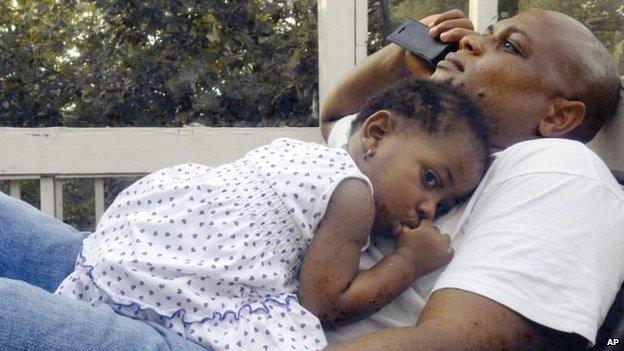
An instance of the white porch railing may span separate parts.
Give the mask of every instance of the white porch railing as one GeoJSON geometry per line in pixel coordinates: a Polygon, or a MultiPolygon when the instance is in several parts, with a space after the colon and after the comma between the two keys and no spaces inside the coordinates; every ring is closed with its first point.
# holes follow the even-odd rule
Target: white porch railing
{"type": "Polygon", "coordinates": [[[104,211],[104,178],[111,177],[142,175],[175,164],[193,162],[211,166],[227,163],[243,156],[247,151],[281,137],[289,137],[312,142],[323,142],[319,128],[214,128],[198,127],[176,128],[0,128],[0,179],[10,180],[10,195],[20,198],[19,179],[39,179],[41,211],[62,220],[63,216],[61,179],[72,178],[94,178],[95,206],[96,223],[104,211]]]}
{"type": "MultiPolygon", "coordinates": [[[[104,211],[104,181],[105,177],[136,176],[176,164],[191,162],[214,166],[229,162],[241,157],[250,150],[280,137],[289,137],[312,142],[324,143],[318,128],[216,128],[197,127],[175,128],[0,128],[0,179],[10,181],[10,195],[20,198],[19,179],[39,179],[41,211],[63,220],[62,193],[62,178],[94,178],[95,206],[94,210],[96,223],[104,211]]],[[[614,170],[624,171],[624,153],[616,151],[624,149],[623,140],[614,125],[610,124],[592,145],[614,170]]],[[[617,122],[624,125],[624,117],[617,122]]]]}

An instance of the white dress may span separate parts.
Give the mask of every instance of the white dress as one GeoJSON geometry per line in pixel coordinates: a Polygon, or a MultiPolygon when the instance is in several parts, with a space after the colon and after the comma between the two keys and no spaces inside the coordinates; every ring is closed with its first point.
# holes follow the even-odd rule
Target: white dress
{"type": "Polygon", "coordinates": [[[201,345],[218,350],[319,350],[327,344],[318,319],[299,304],[297,297],[298,282],[297,277],[305,252],[319,223],[323,217],[332,193],[343,179],[354,177],[369,183],[345,150],[288,139],[278,139],[270,144],[252,151],[238,161],[214,168],[196,164],[179,165],[152,173],[122,191],[105,213],[95,232],[86,238],[74,271],[59,286],[57,293],[95,304],[108,303],[120,314],[158,323],[201,345]]]}

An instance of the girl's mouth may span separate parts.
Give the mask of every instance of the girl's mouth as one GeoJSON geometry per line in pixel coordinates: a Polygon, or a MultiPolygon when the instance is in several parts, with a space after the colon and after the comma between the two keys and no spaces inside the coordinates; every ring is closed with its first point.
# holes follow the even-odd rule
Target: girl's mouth
{"type": "Polygon", "coordinates": [[[419,224],[419,220],[406,220],[408,221],[395,222],[391,227],[391,234],[395,237],[399,235],[404,228],[409,229],[413,229],[417,228],[419,224]]]}

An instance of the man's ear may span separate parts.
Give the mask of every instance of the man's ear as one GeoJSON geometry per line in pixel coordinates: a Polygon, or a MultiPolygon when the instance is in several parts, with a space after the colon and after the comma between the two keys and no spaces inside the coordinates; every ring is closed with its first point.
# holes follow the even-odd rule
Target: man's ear
{"type": "Polygon", "coordinates": [[[584,121],[586,108],[584,103],[580,101],[570,100],[559,98],[555,98],[552,103],[547,114],[540,120],[538,127],[539,134],[543,137],[560,137],[569,133],[579,126],[584,121]]]}
{"type": "Polygon", "coordinates": [[[386,110],[379,110],[368,117],[364,122],[362,126],[362,143],[365,149],[367,149],[372,146],[375,147],[383,138],[394,130],[395,124],[390,111],[386,110]]]}

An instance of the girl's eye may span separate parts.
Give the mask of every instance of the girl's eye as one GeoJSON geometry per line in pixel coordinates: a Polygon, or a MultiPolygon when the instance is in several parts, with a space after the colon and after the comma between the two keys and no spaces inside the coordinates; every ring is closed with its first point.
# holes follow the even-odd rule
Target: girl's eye
{"type": "Polygon", "coordinates": [[[434,171],[433,171],[429,169],[424,169],[422,176],[423,180],[423,182],[427,188],[432,188],[438,185],[438,178],[434,171]]]}
{"type": "Polygon", "coordinates": [[[449,212],[451,208],[451,206],[445,202],[439,202],[436,209],[435,217],[437,218],[449,212]]]}

